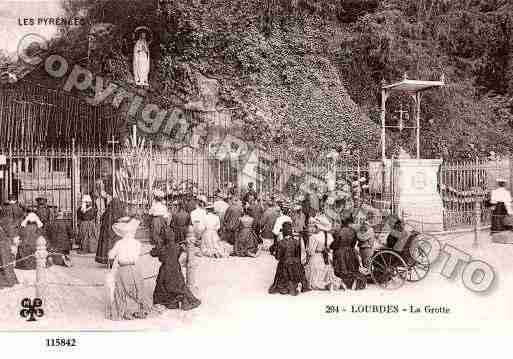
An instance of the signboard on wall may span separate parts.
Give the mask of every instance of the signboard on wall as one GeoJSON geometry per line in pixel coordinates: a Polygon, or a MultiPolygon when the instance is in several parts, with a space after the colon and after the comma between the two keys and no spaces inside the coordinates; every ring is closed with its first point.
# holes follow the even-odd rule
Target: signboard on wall
{"type": "Polygon", "coordinates": [[[0,155],[0,165],[5,165],[6,163],[6,156],[4,155],[0,155]]]}

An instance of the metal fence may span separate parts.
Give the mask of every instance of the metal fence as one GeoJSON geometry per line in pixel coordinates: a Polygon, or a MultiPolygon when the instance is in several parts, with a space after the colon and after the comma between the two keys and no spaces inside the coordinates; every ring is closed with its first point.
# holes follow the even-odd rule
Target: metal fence
{"type": "MultiPolygon", "coordinates": [[[[50,204],[62,211],[71,219],[82,195],[89,194],[96,198],[102,190],[126,199],[130,203],[147,208],[150,204],[153,190],[159,187],[167,193],[193,183],[200,192],[212,199],[216,190],[229,184],[244,190],[251,181],[259,193],[279,193],[293,198],[313,186],[324,192],[349,190],[353,197],[388,213],[396,213],[394,166],[385,166],[380,161],[361,163],[352,159],[339,159],[335,161],[324,158],[316,160],[299,161],[291,158],[287,153],[272,154],[257,148],[243,155],[223,154],[208,147],[184,147],[181,151],[160,150],[150,147],[143,153],[128,153],[119,146],[107,151],[82,151],[72,147],[61,151],[3,152],[5,162],[0,173],[1,196],[4,201],[8,194],[15,194],[24,205],[33,206],[37,197],[45,196],[50,204]]],[[[440,167],[438,184],[439,192],[443,202],[443,217],[445,230],[471,226],[476,222],[476,204],[482,209],[479,215],[481,223],[490,223],[490,214],[484,205],[489,191],[495,188],[495,179],[499,176],[511,179],[513,171],[510,160],[497,161],[480,161],[453,163],[444,162],[440,167]]]]}
{"type": "Polygon", "coordinates": [[[457,162],[444,162],[441,166],[439,176],[439,190],[444,206],[444,229],[451,229],[471,226],[476,223],[476,216],[480,216],[479,222],[485,224],[489,224],[491,220],[491,215],[490,210],[486,208],[485,203],[491,190],[496,189],[496,179],[501,176],[510,182],[513,172],[510,159],[505,159],[493,161],[477,159],[473,161],[457,162]],[[477,208],[480,214],[475,213],[477,208]]]}

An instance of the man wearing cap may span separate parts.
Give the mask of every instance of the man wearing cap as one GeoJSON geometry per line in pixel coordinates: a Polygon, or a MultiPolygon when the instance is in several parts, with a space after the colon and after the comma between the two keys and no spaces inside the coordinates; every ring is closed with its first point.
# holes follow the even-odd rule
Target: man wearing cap
{"type": "Polygon", "coordinates": [[[510,229],[512,227],[504,225],[504,219],[507,215],[509,216],[513,215],[512,206],[511,201],[512,203],[511,193],[505,188],[506,184],[506,180],[502,178],[497,179],[498,188],[491,191],[490,203],[493,205],[492,217],[491,230],[492,233],[495,233],[510,229]]]}

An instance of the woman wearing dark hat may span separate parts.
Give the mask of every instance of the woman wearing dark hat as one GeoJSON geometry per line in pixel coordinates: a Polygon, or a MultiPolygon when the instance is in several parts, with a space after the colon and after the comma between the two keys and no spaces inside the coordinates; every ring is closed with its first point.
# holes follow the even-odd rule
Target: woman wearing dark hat
{"type": "Polygon", "coordinates": [[[298,285],[301,284],[302,292],[308,291],[309,287],[307,282],[303,265],[306,260],[306,255],[303,243],[299,238],[293,235],[292,228],[292,223],[286,221],[282,226],[282,231],[283,239],[278,242],[274,257],[278,260],[274,281],[268,292],[272,294],[278,293],[283,294],[298,295],[298,285]]]}

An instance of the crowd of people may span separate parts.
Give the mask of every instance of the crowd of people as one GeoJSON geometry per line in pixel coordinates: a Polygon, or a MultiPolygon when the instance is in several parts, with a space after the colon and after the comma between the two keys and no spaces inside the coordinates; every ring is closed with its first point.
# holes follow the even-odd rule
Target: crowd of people
{"type": "MultiPolygon", "coordinates": [[[[103,192],[98,196],[84,195],[77,211],[78,229],[75,235],[67,222],[62,220],[62,213],[52,214],[44,199],[38,199],[38,206],[33,209],[24,208],[13,198],[3,206],[0,223],[0,264],[11,263],[16,258],[15,268],[35,270],[35,259],[31,255],[36,251],[37,238],[43,235],[47,240],[49,255],[48,265],[72,266],[69,254],[73,244],[77,244],[79,253],[94,253],[95,261],[107,266],[112,274],[105,283],[110,293],[107,302],[107,317],[111,319],[143,318],[164,308],[190,310],[202,304],[186,286],[182,269],[188,231],[192,228],[197,248],[196,255],[221,260],[230,256],[253,258],[268,252],[278,261],[274,278],[267,292],[294,295],[311,290],[364,289],[366,284],[366,271],[375,246],[374,219],[380,215],[358,192],[345,189],[323,192],[314,184],[291,198],[280,194],[259,193],[250,182],[245,190],[240,191],[234,188],[218,189],[210,200],[192,189],[172,196],[157,189],[147,216],[152,256],[160,260],[160,266],[152,301],[144,296],[143,282],[137,266],[142,244],[134,237],[141,220],[128,216],[127,205],[103,192]],[[137,304],[137,311],[127,304],[131,301],[137,304]]],[[[16,276],[11,265],[0,269],[0,286],[4,287],[16,284],[16,276]]]]}
{"type": "Polygon", "coordinates": [[[231,256],[246,257],[256,257],[266,251],[278,260],[276,274],[268,293],[293,294],[312,290],[361,289],[365,287],[368,262],[374,250],[374,219],[381,220],[379,211],[371,207],[360,194],[347,188],[334,191],[322,191],[314,184],[294,197],[288,197],[281,194],[257,193],[252,182],[242,191],[232,188],[218,189],[211,203],[204,195],[191,193],[180,197],[167,197],[163,191],[157,190],[149,213],[151,217],[151,243],[158,247],[162,240],[162,227],[168,227],[183,240],[183,234],[188,225],[192,226],[199,249],[198,255],[220,259],[231,256]]]}

